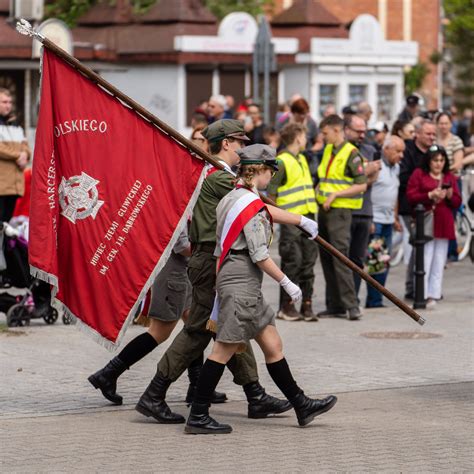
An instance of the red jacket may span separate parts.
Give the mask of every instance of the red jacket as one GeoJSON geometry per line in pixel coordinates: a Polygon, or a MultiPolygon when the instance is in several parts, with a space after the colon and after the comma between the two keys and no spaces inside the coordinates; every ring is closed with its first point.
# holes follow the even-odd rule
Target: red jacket
{"type": "MultiPolygon", "coordinates": [[[[440,201],[434,208],[434,237],[442,239],[455,239],[453,211],[460,206],[462,201],[458,186],[456,177],[448,172],[443,178],[442,183],[451,183],[453,191],[452,199],[440,201]]],[[[434,204],[432,200],[428,198],[428,193],[438,187],[440,182],[418,167],[411,176],[408,182],[407,193],[407,197],[411,205],[415,206],[420,203],[424,205],[426,210],[432,209],[434,204]]]]}

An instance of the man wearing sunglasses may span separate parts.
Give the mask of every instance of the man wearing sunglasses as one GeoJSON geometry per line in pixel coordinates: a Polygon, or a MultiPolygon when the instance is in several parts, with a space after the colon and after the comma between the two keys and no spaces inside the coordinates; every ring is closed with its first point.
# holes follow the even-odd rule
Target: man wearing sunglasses
{"type": "MultiPolygon", "coordinates": [[[[398,213],[401,217],[401,222],[404,227],[404,231],[409,232],[411,218],[413,210],[409,203],[406,195],[408,182],[415,169],[419,167],[423,161],[431,146],[433,146],[436,139],[436,127],[434,123],[428,120],[423,120],[415,125],[415,140],[406,140],[406,146],[404,154],[400,164],[400,183],[398,199],[398,213]]],[[[414,299],[414,253],[412,251],[407,269],[405,287],[405,299],[414,299]]]]}
{"type": "MultiPolygon", "coordinates": [[[[349,253],[349,258],[357,265],[361,268],[363,268],[368,245],[373,216],[372,202],[371,197],[371,186],[377,179],[380,168],[380,160],[375,160],[376,150],[373,146],[365,142],[367,128],[367,124],[364,118],[358,115],[354,115],[348,117],[345,121],[344,133],[347,141],[351,143],[359,150],[360,156],[354,158],[354,163],[362,163],[367,180],[367,190],[364,192],[362,208],[352,210],[351,235],[351,239],[349,253]]],[[[361,282],[360,276],[353,272],[354,283],[356,295],[358,295],[361,282]]]]}

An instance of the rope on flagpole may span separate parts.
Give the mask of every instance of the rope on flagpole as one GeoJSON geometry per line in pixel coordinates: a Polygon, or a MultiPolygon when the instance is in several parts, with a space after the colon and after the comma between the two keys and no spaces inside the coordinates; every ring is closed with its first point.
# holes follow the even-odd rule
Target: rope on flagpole
{"type": "MultiPolygon", "coordinates": [[[[54,43],[33,29],[30,23],[22,18],[17,24],[17,29],[20,34],[34,37],[46,47],[105,91],[110,94],[124,105],[132,109],[143,118],[174,139],[177,143],[186,148],[199,158],[211,164],[218,169],[223,169],[223,165],[214,157],[203,150],[198,146],[161,120],[100,76],[54,43]]],[[[361,269],[333,246],[318,235],[314,240],[334,257],[359,275],[364,280],[379,291],[410,317],[421,325],[425,324],[425,319],[388,290],[367,273],[361,269]]],[[[264,196],[260,196],[266,204],[277,205],[264,196]]]]}

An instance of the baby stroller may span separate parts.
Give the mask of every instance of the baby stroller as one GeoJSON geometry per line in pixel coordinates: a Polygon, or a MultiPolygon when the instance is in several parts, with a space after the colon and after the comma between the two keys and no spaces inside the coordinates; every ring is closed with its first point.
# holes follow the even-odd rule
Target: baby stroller
{"type": "MultiPolygon", "coordinates": [[[[18,234],[16,230],[7,224],[3,224],[4,236],[3,253],[5,258],[6,268],[4,276],[9,285],[16,288],[25,288],[26,292],[22,295],[10,295],[8,292],[1,295],[0,305],[0,309],[6,312],[7,320],[7,324],[9,327],[29,325],[31,319],[42,318],[48,324],[54,324],[58,318],[58,312],[50,304],[50,286],[46,283],[31,277],[29,272],[28,255],[28,245],[26,240],[18,234]],[[9,303],[12,303],[6,311],[5,310],[9,303]]],[[[70,324],[71,320],[63,315],[63,324],[70,324]]]]}

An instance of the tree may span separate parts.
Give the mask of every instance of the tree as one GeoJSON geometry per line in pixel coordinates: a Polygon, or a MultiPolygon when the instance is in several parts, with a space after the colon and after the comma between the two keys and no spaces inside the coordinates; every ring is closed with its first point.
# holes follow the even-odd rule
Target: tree
{"type": "Polygon", "coordinates": [[[470,107],[472,108],[474,103],[474,4],[473,0],[444,0],[444,8],[447,21],[445,30],[446,34],[447,47],[451,50],[456,80],[455,88],[456,102],[461,108],[470,107]]]}
{"type": "MultiPolygon", "coordinates": [[[[62,20],[71,27],[74,27],[78,18],[89,10],[98,0],[47,0],[45,5],[46,17],[54,17],[62,20]]],[[[136,13],[140,13],[145,11],[157,0],[131,0],[131,3],[136,13]]],[[[107,0],[112,5],[116,4],[116,0],[107,0]]]]}
{"type": "Polygon", "coordinates": [[[246,12],[254,16],[263,13],[266,8],[273,6],[274,2],[273,0],[204,0],[204,3],[209,10],[219,19],[221,19],[229,13],[238,11],[242,12],[246,12]]]}
{"type": "Polygon", "coordinates": [[[430,71],[425,62],[419,62],[409,69],[405,74],[405,95],[407,96],[412,94],[418,90],[422,85],[426,77],[430,71]]]}
{"type": "Polygon", "coordinates": [[[89,8],[94,4],[94,0],[56,0],[54,1],[47,1],[45,5],[45,16],[48,18],[54,17],[64,21],[68,26],[73,27],[77,19],[82,15],[87,12],[89,8]]]}
{"type": "MultiPolygon", "coordinates": [[[[237,11],[243,11],[255,16],[264,12],[265,9],[273,6],[275,0],[201,0],[208,9],[220,20],[229,13],[237,11]]],[[[54,17],[62,20],[71,27],[75,26],[77,19],[91,8],[98,0],[46,0],[46,17],[54,17]]],[[[130,0],[131,3],[136,13],[142,13],[159,0],[130,0]]],[[[116,0],[107,0],[112,5],[116,4],[116,0]]]]}

